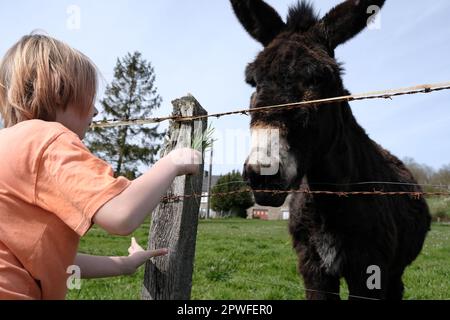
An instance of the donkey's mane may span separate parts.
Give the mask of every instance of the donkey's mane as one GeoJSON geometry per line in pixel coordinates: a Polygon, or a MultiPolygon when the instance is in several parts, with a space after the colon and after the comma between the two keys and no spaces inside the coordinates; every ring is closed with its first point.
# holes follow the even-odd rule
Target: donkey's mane
{"type": "Polygon", "coordinates": [[[287,26],[288,30],[292,31],[301,32],[306,32],[319,21],[319,17],[314,8],[312,4],[309,1],[304,0],[298,1],[296,5],[290,7],[289,10],[287,20],[287,26]]]}

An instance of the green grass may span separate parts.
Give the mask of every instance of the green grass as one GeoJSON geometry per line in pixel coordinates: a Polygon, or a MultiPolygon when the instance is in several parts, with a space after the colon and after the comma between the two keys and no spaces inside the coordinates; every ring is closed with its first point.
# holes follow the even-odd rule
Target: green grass
{"type": "Polygon", "coordinates": [[[430,211],[433,217],[433,221],[437,221],[438,219],[441,221],[450,221],[450,198],[446,197],[434,197],[427,200],[429,205],[430,211]]]}
{"type": "MultiPolygon", "coordinates": [[[[291,242],[287,230],[287,221],[271,221],[228,219],[220,220],[200,221],[198,233],[192,292],[192,299],[304,299],[305,295],[296,270],[296,257],[291,247],[291,242]]],[[[404,275],[406,290],[405,299],[450,299],[450,225],[434,224],[421,254],[404,275]]],[[[139,299],[143,275],[143,267],[134,276],[95,280],[83,280],[81,290],[69,291],[68,299],[139,299]]],[[[130,239],[109,236],[104,232],[94,227],[82,240],[79,251],[100,255],[126,255],[130,239]]],[[[145,223],[134,235],[143,246],[146,242],[149,224],[145,223]]],[[[343,299],[347,296],[348,291],[343,281],[341,290],[343,299]]]]}
{"type": "Polygon", "coordinates": [[[429,233],[423,249],[420,255],[414,263],[407,269],[403,278],[405,285],[405,299],[423,299],[450,300],[450,224],[433,224],[431,233],[429,233]]]}

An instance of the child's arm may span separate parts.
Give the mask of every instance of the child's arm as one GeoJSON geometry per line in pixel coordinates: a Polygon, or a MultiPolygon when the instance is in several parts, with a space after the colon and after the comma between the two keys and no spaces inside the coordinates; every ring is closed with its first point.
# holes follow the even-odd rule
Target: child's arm
{"type": "Polygon", "coordinates": [[[199,170],[199,165],[202,160],[202,156],[200,152],[190,149],[178,149],[173,151],[167,156],[158,161],[150,170],[140,177],[133,181],[129,187],[98,210],[93,219],[94,223],[101,227],[111,234],[121,235],[125,236],[129,235],[140,226],[146,217],[158,204],[169,188],[176,176],[190,174],[197,174],[199,170]]]}
{"type": "Polygon", "coordinates": [[[139,267],[151,258],[167,254],[169,250],[165,249],[161,249],[152,251],[146,251],[136,242],[135,238],[132,238],[129,250],[129,256],[112,257],[104,256],[95,256],[83,254],[77,254],[74,264],[80,268],[81,272],[81,278],[85,279],[102,278],[119,276],[124,275],[131,275],[135,273],[139,267]]]}

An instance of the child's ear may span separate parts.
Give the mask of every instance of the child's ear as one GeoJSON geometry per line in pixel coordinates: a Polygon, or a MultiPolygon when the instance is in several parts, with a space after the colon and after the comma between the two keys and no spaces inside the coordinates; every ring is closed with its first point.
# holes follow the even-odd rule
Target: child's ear
{"type": "Polygon", "coordinates": [[[354,37],[366,27],[371,18],[374,14],[370,7],[375,6],[382,7],[386,0],[347,0],[334,8],[322,19],[319,25],[322,27],[326,37],[329,42],[331,48],[334,49],[339,45],[354,37]]]}
{"type": "Polygon", "coordinates": [[[230,0],[235,14],[243,26],[250,35],[265,46],[266,46],[285,28],[285,24],[277,12],[268,4],[261,0],[230,0]]]}

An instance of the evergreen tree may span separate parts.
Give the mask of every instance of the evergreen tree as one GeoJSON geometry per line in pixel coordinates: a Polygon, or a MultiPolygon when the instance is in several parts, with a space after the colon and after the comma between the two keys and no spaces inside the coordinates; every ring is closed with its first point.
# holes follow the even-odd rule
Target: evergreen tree
{"type": "Polygon", "coordinates": [[[213,195],[217,193],[223,193],[248,189],[240,173],[233,170],[232,172],[219,178],[216,185],[212,188],[211,207],[214,211],[233,215],[246,218],[246,210],[255,204],[250,192],[243,192],[227,195],[213,195]]]}
{"type": "MultiPolygon", "coordinates": [[[[100,100],[103,108],[103,120],[110,119],[117,119],[124,120],[150,117],[153,110],[160,107],[162,100],[158,94],[155,84],[155,73],[151,63],[146,61],[138,51],[133,54],[128,53],[123,59],[118,58],[114,71],[114,78],[111,84],[107,86],[104,99],[100,100]]],[[[86,139],[86,144],[91,151],[99,157],[112,164],[116,176],[124,176],[130,179],[134,179],[141,174],[139,167],[143,165],[149,165],[155,162],[160,146],[160,140],[165,133],[158,133],[158,126],[140,125],[106,128],[96,128],[88,132],[86,139]]]]}

